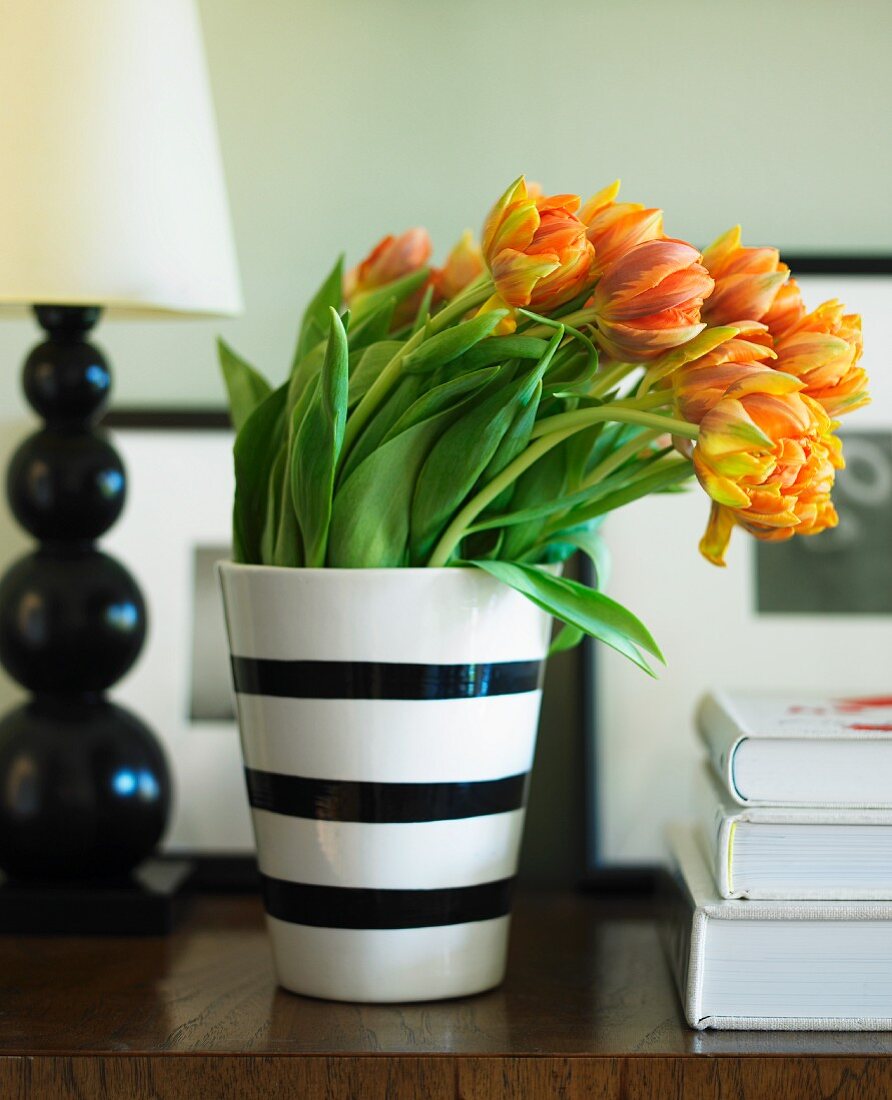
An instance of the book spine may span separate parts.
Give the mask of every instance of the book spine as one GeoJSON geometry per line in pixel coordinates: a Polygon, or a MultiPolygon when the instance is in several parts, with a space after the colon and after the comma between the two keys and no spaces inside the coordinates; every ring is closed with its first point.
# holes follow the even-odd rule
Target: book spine
{"type": "Polygon", "coordinates": [[[703,697],[697,709],[695,720],[697,730],[708,751],[712,765],[732,799],[739,804],[746,804],[735,788],[733,774],[733,761],[734,753],[744,734],[715,694],[710,693],[703,697]]]}

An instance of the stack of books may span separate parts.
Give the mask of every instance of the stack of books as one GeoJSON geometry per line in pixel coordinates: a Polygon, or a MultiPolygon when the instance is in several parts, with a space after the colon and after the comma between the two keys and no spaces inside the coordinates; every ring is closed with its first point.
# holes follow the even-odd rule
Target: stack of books
{"type": "Polygon", "coordinates": [[[689,1024],[694,1028],[892,1030],[892,697],[815,699],[716,692],[702,700],[696,722],[708,755],[702,778],[700,824],[670,829],[674,886],[669,891],[665,926],[668,948],[689,1024]]]}

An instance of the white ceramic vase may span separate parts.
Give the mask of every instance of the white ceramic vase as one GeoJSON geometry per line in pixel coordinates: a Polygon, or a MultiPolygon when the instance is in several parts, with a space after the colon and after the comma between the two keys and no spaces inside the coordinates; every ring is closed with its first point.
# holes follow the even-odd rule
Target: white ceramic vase
{"type": "Polygon", "coordinates": [[[517,868],[528,776],[533,758],[550,619],[528,600],[477,569],[296,569],[220,564],[244,759],[267,916],[278,979],[289,990],[322,998],[374,1002],[418,1001],[472,994],[498,985],[504,976],[512,887],[517,868]]]}

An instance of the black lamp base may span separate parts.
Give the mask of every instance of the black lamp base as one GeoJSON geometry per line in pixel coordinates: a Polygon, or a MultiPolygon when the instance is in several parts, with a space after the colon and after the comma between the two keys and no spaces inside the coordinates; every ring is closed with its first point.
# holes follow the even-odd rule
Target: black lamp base
{"type": "Polygon", "coordinates": [[[125,878],[80,881],[76,883],[35,881],[26,883],[0,878],[0,933],[82,935],[165,935],[173,930],[185,909],[196,864],[189,860],[154,859],[145,861],[125,878]]]}
{"type": "MultiPolygon", "coordinates": [[[[111,372],[101,352],[85,339],[101,311],[89,306],[38,306],[34,311],[47,337],[27,358],[23,378],[26,397],[46,424],[20,444],[7,473],[7,496],[14,517],[38,541],[38,547],[12,564],[0,579],[0,664],[32,697],[0,719],[0,868],[17,880],[90,883],[90,900],[81,900],[74,885],[46,908],[70,910],[71,916],[60,914],[61,930],[73,930],[69,921],[90,925],[91,906],[116,912],[141,899],[150,912],[152,893],[110,885],[111,894],[104,897],[95,884],[100,878],[114,884],[150,855],[164,831],[171,804],[170,776],[160,743],[140,719],[107,699],[106,692],[127,672],[137,658],[146,634],[146,607],[138,586],[125,567],[98,549],[95,542],[114,522],[124,506],[126,484],[123,465],[111,442],[95,427],[108,399],[111,372]]],[[[12,914],[30,910],[33,929],[56,919],[27,900],[36,896],[32,886],[5,895],[7,908],[12,914]]]]}

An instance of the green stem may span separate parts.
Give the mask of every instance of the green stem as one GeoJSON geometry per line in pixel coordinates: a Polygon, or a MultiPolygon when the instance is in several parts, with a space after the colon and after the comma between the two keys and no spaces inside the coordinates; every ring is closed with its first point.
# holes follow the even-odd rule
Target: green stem
{"type": "Polygon", "coordinates": [[[602,374],[596,375],[593,381],[592,396],[600,396],[609,391],[631,372],[639,367],[639,364],[629,363],[617,363],[602,374]]]}
{"type": "Polygon", "coordinates": [[[658,430],[651,429],[638,435],[616,450],[595,467],[580,485],[580,490],[592,487],[599,483],[630,459],[635,457],[640,451],[662,433],[658,430]]]}
{"type": "Polygon", "coordinates": [[[535,425],[530,437],[536,439],[566,429],[580,430],[604,420],[635,424],[691,439],[697,439],[699,432],[698,427],[691,423],[626,405],[612,404],[588,409],[583,409],[557,415],[543,419],[535,425]]]}
{"type": "Polygon", "coordinates": [[[439,540],[427,564],[431,568],[445,566],[452,553],[476,517],[506,488],[527,469],[554,447],[573,434],[578,429],[568,429],[545,437],[529,447],[508,465],[461,509],[439,540]]]}
{"type": "Polygon", "coordinates": [[[640,424],[657,429],[660,434],[668,431],[695,439],[698,431],[695,425],[642,411],[606,405],[599,407],[562,414],[545,419],[535,426],[532,435],[535,440],[462,508],[441,537],[427,563],[428,567],[442,567],[446,564],[468,528],[482,511],[505,489],[540,458],[566,439],[598,422],[611,421],[640,424]]]}

